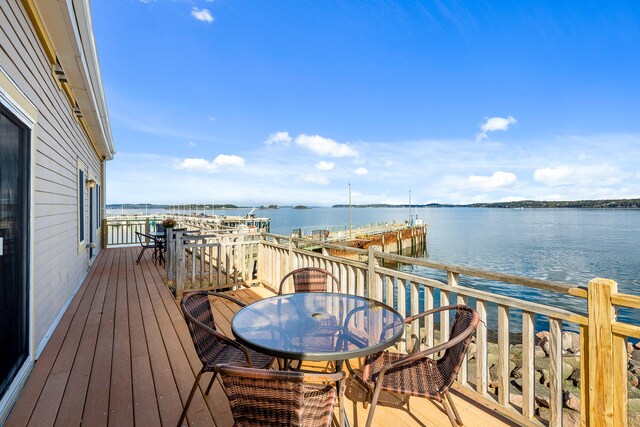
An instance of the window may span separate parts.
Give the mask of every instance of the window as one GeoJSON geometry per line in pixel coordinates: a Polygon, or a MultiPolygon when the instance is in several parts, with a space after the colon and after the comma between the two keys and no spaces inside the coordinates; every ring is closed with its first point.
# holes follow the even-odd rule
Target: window
{"type": "Polygon", "coordinates": [[[79,242],[85,242],[84,217],[84,189],[85,173],[81,168],[78,172],[78,200],[79,222],[79,242]]]}
{"type": "Polygon", "coordinates": [[[97,208],[96,217],[97,218],[96,225],[96,230],[100,228],[101,226],[101,213],[102,215],[101,208],[101,187],[98,183],[96,186],[96,210],[97,208]]]}

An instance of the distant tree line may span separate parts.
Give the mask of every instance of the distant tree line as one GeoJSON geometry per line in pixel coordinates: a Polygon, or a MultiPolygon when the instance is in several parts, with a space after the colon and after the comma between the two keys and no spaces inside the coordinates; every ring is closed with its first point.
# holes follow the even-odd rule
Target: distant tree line
{"type": "MultiPolygon", "coordinates": [[[[411,207],[455,207],[478,208],[640,208],[640,199],[608,199],[606,200],[589,200],[567,201],[539,201],[529,200],[509,202],[482,203],[466,204],[440,204],[436,203],[424,204],[412,204],[411,207]]],[[[353,208],[408,208],[409,204],[400,204],[396,205],[390,204],[364,204],[360,205],[352,205],[353,208]]],[[[343,208],[350,206],[346,204],[338,204],[332,207],[343,208]]]]}
{"type": "Polygon", "coordinates": [[[609,199],[607,200],[589,200],[567,201],[534,201],[530,200],[509,202],[487,203],[478,203],[467,206],[471,207],[484,207],[507,208],[594,208],[640,208],[640,199],[609,199]]]}

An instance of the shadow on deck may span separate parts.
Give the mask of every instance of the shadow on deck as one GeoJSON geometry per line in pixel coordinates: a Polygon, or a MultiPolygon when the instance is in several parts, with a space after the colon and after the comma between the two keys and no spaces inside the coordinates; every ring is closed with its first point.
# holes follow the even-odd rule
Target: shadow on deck
{"type": "MultiPolygon", "coordinates": [[[[195,352],[187,327],[177,304],[165,283],[164,268],[154,265],[147,251],[139,266],[135,265],[138,248],[104,249],[91,269],[87,278],[75,296],[37,362],[18,400],[7,419],[6,426],[74,426],[78,425],[95,426],[105,425],[122,426],[175,426],[201,364],[195,352]]],[[[424,399],[413,398],[410,402],[410,412],[404,407],[399,407],[396,397],[389,395],[383,398],[376,412],[374,424],[380,426],[450,426],[448,419],[441,407],[424,399]]],[[[226,427],[234,424],[225,395],[217,381],[208,397],[203,394],[210,374],[206,374],[189,410],[186,425],[226,427]]],[[[456,404],[466,425],[514,425],[478,406],[474,402],[454,393],[456,404]]],[[[362,403],[366,393],[358,382],[347,380],[346,410],[351,426],[363,426],[368,414],[362,403]]],[[[222,332],[229,335],[231,319],[237,307],[214,299],[214,316],[222,332]]],[[[248,303],[274,294],[265,288],[251,288],[233,292],[234,296],[248,303]]]]}

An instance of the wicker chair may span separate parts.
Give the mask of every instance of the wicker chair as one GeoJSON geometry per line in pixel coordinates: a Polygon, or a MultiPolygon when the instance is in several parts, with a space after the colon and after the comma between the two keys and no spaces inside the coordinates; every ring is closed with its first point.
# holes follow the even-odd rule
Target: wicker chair
{"type": "Polygon", "coordinates": [[[235,422],[234,427],[272,426],[277,427],[285,426],[298,427],[327,427],[331,425],[334,406],[336,402],[336,390],[333,385],[316,383],[333,383],[344,379],[344,372],[330,374],[286,371],[263,370],[223,365],[219,365],[216,369],[220,374],[235,422]]]}
{"type": "Polygon", "coordinates": [[[294,270],[284,276],[280,283],[278,295],[282,295],[284,285],[289,277],[293,275],[294,286],[295,292],[326,292],[328,278],[331,277],[335,286],[336,286],[337,292],[341,292],[340,283],[336,276],[330,272],[320,268],[310,267],[305,267],[294,270]]]}
{"type": "Polygon", "coordinates": [[[191,391],[180,418],[178,426],[183,422],[202,375],[206,372],[214,372],[205,393],[208,394],[217,375],[215,366],[221,364],[228,364],[243,367],[250,367],[267,368],[271,366],[273,358],[246,348],[240,344],[217,331],[210,304],[209,296],[223,298],[241,306],[247,305],[225,294],[205,291],[196,291],[185,293],[181,302],[181,307],[197,353],[203,365],[195,380],[191,391]]]}
{"type": "MultiPolygon", "coordinates": [[[[340,282],[335,275],[328,271],[320,268],[312,267],[304,267],[292,271],[283,277],[280,283],[278,295],[282,295],[284,286],[289,277],[293,278],[295,293],[306,292],[327,292],[328,279],[331,278],[336,291],[341,292],[340,282]]],[[[328,316],[316,321],[317,327],[326,337],[332,344],[339,329],[336,317],[332,315],[328,316]]],[[[300,361],[295,369],[299,369],[302,363],[300,361]]]]}
{"type": "Polygon", "coordinates": [[[476,329],[479,322],[479,315],[475,310],[463,305],[452,305],[429,310],[406,319],[404,323],[409,324],[415,320],[436,313],[447,310],[456,310],[455,318],[448,341],[425,351],[417,351],[408,355],[389,352],[382,352],[366,357],[362,377],[369,390],[367,398],[373,393],[371,404],[366,426],[371,425],[378,398],[381,390],[411,396],[424,397],[442,403],[452,425],[463,425],[461,418],[450,396],[449,389],[455,380],[467,352],[470,340],[476,329]],[[444,351],[444,355],[436,360],[428,356],[437,354],[444,351]]]}

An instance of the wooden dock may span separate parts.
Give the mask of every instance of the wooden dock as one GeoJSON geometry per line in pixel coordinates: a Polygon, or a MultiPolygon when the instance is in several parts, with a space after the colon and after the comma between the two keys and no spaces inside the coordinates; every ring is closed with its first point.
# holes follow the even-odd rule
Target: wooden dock
{"type": "MultiPolygon", "coordinates": [[[[103,249],[68,308],[34,368],[27,383],[6,422],[6,426],[107,426],[175,426],[197,373],[201,367],[179,307],[166,285],[164,269],[153,264],[147,251],[139,266],[135,264],[138,248],[103,249]]],[[[448,419],[440,406],[424,399],[412,398],[409,411],[397,407],[392,396],[386,396],[382,405],[376,410],[375,425],[400,427],[417,426],[450,426],[448,419]]],[[[229,407],[220,385],[216,383],[209,396],[204,396],[203,390],[210,374],[206,374],[190,408],[185,425],[226,427],[234,424],[229,407]]],[[[456,393],[454,399],[467,425],[486,425],[499,426],[514,425],[456,393]]],[[[346,411],[351,426],[364,425],[367,413],[362,404],[364,391],[358,382],[347,380],[346,411]]],[[[230,335],[230,321],[237,307],[215,300],[214,315],[221,331],[230,335]]],[[[248,303],[274,294],[265,288],[255,287],[232,292],[234,296],[248,303]]]]}

